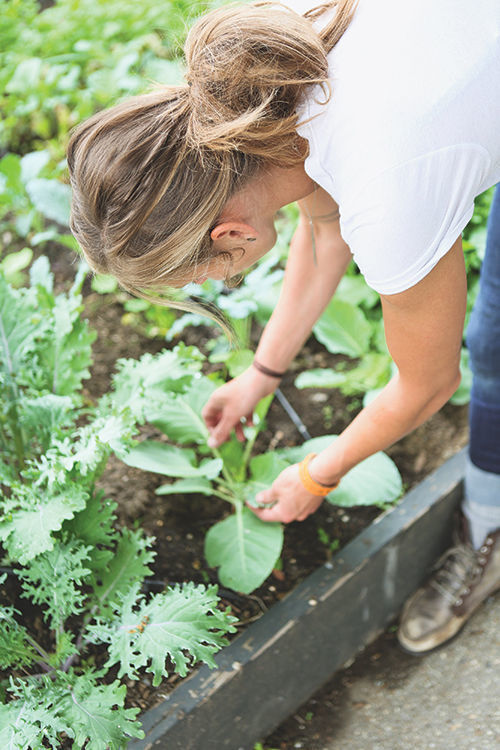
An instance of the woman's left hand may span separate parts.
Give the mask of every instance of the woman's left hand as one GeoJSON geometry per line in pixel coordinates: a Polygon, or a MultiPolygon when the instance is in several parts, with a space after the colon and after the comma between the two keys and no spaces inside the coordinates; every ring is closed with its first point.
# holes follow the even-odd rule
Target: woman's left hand
{"type": "Polygon", "coordinates": [[[317,510],[323,501],[323,497],[315,495],[305,489],[299,477],[299,464],[294,464],[283,470],[269,489],[259,492],[256,497],[257,502],[262,505],[270,505],[266,508],[257,508],[249,506],[252,511],[263,521],[277,521],[287,523],[297,520],[302,521],[317,510]]]}

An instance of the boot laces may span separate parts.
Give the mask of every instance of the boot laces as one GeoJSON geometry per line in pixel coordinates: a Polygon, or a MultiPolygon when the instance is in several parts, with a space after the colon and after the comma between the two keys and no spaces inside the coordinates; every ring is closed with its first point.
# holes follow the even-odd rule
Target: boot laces
{"type": "Polygon", "coordinates": [[[439,569],[430,583],[443,597],[454,604],[461,591],[469,587],[473,582],[481,573],[481,568],[478,564],[475,550],[470,546],[461,544],[448,549],[437,562],[435,567],[439,569]]]}

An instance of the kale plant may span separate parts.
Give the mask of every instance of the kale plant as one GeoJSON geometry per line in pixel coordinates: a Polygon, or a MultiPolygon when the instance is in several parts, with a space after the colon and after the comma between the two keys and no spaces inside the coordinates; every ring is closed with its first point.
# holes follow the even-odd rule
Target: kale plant
{"type": "Polygon", "coordinates": [[[199,661],[213,664],[213,655],[225,642],[224,635],[234,629],[234,618],[219,608],[216,586],[178,585],[148,598],[142,591],[143,580],[152,573],[153,539],[140,531],[117,526],[114,503],[95,487],[111,452],[125,456],[142,417],[132,397],[132,389],[161,394],[168,387],[181,392],[199,368],[198,358],[186,347],[143,358],[132,385],[126,379],[127,368],[135,369],[124,361],[116,387],[94,406],[84,402],[81,387],[91,361],[91,345],[95,336],[81,316],[81,286],[85,271],[80,271],[69,294],[55,294],[47,260],[42,257],[32,266],[30,288],[13,289],[0,274],[0,540],[4,551],[0,621],[0,667],[3,671],[0,693],[0,746],[20,749],[62,746],[70,738],[73,747],[95,750],[125,747],[129,738],[144,736],[137,718],[138,708],[124,708],[126,687],[121,678],[137,679],[141,670],[150,671],[155,686],[172,670],[184,676],[189,666],[199,661]],[[91,645],[99,645],[105,657],[97,659],[91,645]]]}

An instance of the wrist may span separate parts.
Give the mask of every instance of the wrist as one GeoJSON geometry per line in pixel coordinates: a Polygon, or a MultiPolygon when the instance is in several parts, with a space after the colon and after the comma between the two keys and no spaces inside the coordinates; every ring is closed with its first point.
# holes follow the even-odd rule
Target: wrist
{"type": "Polygon", "coordinates": [[[331,486],[338,484],[341,478],[342,474],[335,471],[330,462],[326,463],[323,454],[316,454],[311,460],[308,467],[311,478],[320,485],[331,486]]]}
{"type": "Polygon", "coordinates": [[[245,381],[248,387],[259,394],[260,398],[262,398],[274,392],[279,385],[281,381],[278,379],[264,374],[255,368],[252,363],[243,374],[245,381]]]}
{"type": "Polygon", "coordinates": [[[311,494],[324,497],[337,488],[339,482],[337,481],[326,484],[318,481],[311,476],[309,469],[309,465],[316,455],[315,453],[310,453],[300,462],[298,467],[300,480],[305,489],[309,491],[311,494]]]}
{"type": "Polygon", "coordinates": [[[284,377],[286,371],[279,371],[275,369],[271,368],[264,364],[257,359],[255,357],[251,365],[262,374],[272,378],[279,381],[284,377]]]}

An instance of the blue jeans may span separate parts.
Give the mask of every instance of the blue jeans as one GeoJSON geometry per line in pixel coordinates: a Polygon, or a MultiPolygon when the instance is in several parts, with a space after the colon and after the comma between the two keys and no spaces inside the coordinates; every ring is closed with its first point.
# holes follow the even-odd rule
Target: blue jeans
{"type": "Polygon", "coordinates": [[[495,191],[488,223],[486,251],[481,273],[479,294],[472,313],[467,332],[467,345],[469,350],[471,368],[474,376],[470,406],[470,440],[469,453],[472,464],[484,471],[500,475],[500,184],[495,191]]]}

